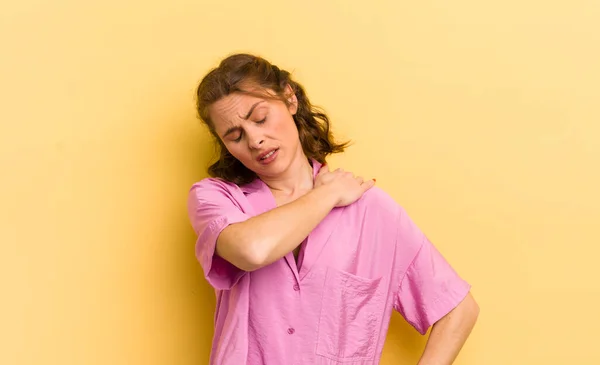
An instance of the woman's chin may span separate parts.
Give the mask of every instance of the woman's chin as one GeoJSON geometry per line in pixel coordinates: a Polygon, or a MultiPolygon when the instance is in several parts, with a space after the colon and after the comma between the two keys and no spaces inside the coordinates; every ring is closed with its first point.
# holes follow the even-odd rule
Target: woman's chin
{"type": "Polygon", "coordinates": [[[266,165],[258,164],[257,169],[253,171],[259,176],[268,177],[272,178],[279,176],[284,173],[287,168],[284,163],[280,160],[276,160],[266,165]]]}

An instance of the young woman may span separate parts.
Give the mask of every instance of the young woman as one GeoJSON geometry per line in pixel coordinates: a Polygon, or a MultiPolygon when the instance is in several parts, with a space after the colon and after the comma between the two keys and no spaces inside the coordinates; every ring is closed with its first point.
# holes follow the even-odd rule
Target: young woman
{"type": "Polygon", "coordinates": [[[196,254],[208,281],[216,291],[215,331],[210,363],[222,365],[377,364],[381,355],[392,311],[397,310],[421,335],[433,327],[419,364],[451,364],[474,326],[479,309],[470,293],[470,285],[460,277],[397,203],[371,181],[339,169],[331,172],[326,165],[327,155],[344,151],[345,144],[336,144],[331,135],[327,116],[312,106],[304,90],[289,74],[262,58],[246,54],[238,54],[226,58],[202,80],[197,90],[199,115],[214,136],[220,150],[220,159],[209,168],[210,177],[193,185],[189,195],[189,217],[197,235],[196,254]]]}

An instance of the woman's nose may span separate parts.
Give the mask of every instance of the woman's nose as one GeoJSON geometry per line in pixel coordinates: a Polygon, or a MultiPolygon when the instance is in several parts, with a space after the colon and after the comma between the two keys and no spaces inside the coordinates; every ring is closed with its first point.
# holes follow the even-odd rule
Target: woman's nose
{"type": "Polygon", "coordinates": [[[249,147],[254,149],[258,149],[261,148],[264,143],[264,139],[262,137],[258,137],[252,137],[248,139],[249,141],[249,147]]]}

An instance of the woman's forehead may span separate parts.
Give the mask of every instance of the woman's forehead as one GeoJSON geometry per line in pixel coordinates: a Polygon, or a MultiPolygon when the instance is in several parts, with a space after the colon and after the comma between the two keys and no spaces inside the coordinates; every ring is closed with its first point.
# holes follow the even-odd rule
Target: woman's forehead
{"type": "Polygon", "coordinates": [[[222,127],[227,128],[233,125],[237,125],[250,117],[250,113],[262,106],[266,106],[269,100],[267,99],[252,95],[237,93],[233,93],[222,98],[209,107],[210,116],[216,128],[222,127]]]}
{"type": "Polygon", "coordinates": [[[211,114],[215,113],[215,116],[228,117],[236,116],[240,117],[246,115],[247,111],[256,103],[265,100],[255,96],[238,93],[233,93],[220,99],[210,107],[211,114]]]}

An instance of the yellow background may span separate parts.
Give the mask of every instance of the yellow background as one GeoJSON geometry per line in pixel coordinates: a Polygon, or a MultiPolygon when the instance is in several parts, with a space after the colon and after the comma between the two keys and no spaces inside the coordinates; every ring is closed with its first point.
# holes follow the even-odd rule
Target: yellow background
{"type": "MultiPolygon", "coordinates": [[[[193,252],[194,235],[187,220],[185,203],[189,185],[203,177],[213,149],[195,115],[193,90],[202,75],[222,57],[234,51],[253,51],[294,72],[314,102],[329,111],[339,137],[354,140],[354,147],[330,162],[372,178],[399,201],[463,276],[473,284],[473,292],[482,309],[479,322],[456,364],[468,365],[545,364],[599,364],[600,284],[598,268],[600,219],[600,5],[595,1],[355,1],[124,1],[24,0],[3,3],[0,15],[0,239],[1,245],[0,364],[206,364],[209,352],[214,295],[202,277],[193,252]]],[[[414,365],[426,342],[395,313],[381,363],[414,365]]]]}

